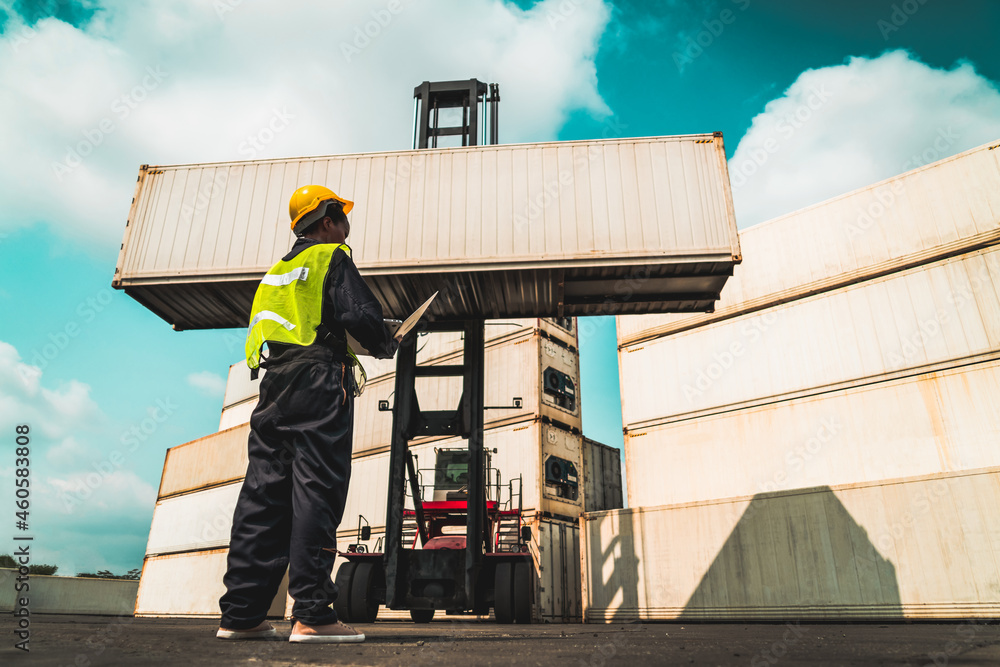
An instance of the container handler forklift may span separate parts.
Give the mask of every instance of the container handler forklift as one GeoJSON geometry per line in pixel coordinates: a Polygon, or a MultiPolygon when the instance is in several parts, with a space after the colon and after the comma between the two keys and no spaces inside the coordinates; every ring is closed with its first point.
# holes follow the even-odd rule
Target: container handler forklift
{"type": "MultiPolygon", "coordinates": [[[[520,508],[502,508],[499,497],[487,497],[487,453],[484,448],[484,391],[485,319],[428,323],[429,332],[460,331],[465,335],[462,364],[423,366],[416,365],[416,336],[405,337],[397,353],[384,553],[348,552],[334,579],[340,588],[337,610],[353,622],[374,621],[380,603],[392,609],[408,609],[414,621],[429,622],[437,609],[453,613],[488,614],[491,607],[500,623],[528,623],[532,620],[534,596],[534,566],[526,545],[531,539],[530,528],[523,525],[520,508]],[[460,436],[467,440],[464,487],[443,500],[424,501],[409,441],[419,436],[460,436]],[[455,410],[421,411],[414,389],[417,377],[462,377],[464,390],[455,410]],[[405,486],[408,478],[414,509],[405,511],[405,486]],[[408,521],[415,535],[408,545],[403,530],[408,521]],[[508,526],[516,521],[517,530],[512,541],[508,526]],[[464,524],[464,536],[452,532],[464,524]]],[[[439,137],[458,136],[462,146],[498,143],[499,85],[474,80],[424,83],[414,89],[414,149],[437,148],[439,137]],[[462,109],[461,126],[441,127],[439,115],[441,109],[462,109]]]]}
{"type": "MultiPolygon", "coordinates": [[[[502,483],[500,471],[490,465],[490,450],[485,450],[486,488],[486,528],[492,538],[483,553],[484,577],[490,579],[483,590],[492,589],[493,595],[486,594],[485,603],[471,613],[487,615],[491,607],[495,609],[495,617],[500,623],[531,622],[534,572],[527,546],[531,539],[531,530],[523,521],[521,477],[502,483]]],[[[467,546],[468,470],[468,449],[435,449],[436,465],[432,468],[416,468],[418,483],[415,491],[411,481],[410,494],[415,508],[403,510],[403,549],[450,549],[464,552],[467,546]],[[417,508],[419,502],[425,523],[417,523],[417,508]],[[423,484],[426,473],[432,476],[433,484],[423,484]]],[[[384,538],[380,538],[371,552],[365,543],[371,540],[371,530],[363,516],[359,516],[357,542],[340,554],[347,559],[337,572],[336,582],[341,591],[335,604],[339,617],[348,622],[375,622],[380,604],[385,603],[385,580],[382,566],[384,538]]],[[[434,617],[434,609],[411,609],[410,616],[416,623],[428,622],[434,617]]],[[[451,608],[448,613],[462,613],[451,608]]]]}
{"type": "MultiPolygon", "coordinates": [[[[522,518],[520,478],[516,494],[511,480],[506,501],[501,498],[501,479],[489,466],[489,452],[483,448],[484,418],[484,320],[456,324],[429,323],[429,331],[464,331],[463,364],[417,366],[415,336],[406,337],[398,350],[384,553],[368,552],[359,545],[341,554],[346,558],[334,577],[340,591],[336,605],[339,617],[350,622],[374,622],[381,603],[392,609],[408,609],[414,622],[430,622],[436,610],[487,615],[492,607],[498,623],[531,623],[533,614],[535,571],[527,545],[532,535],[522,518]],[[423,488],[409,443],[415,436],[460,436],[468,440],[467,450],[440,450],[437,455],[433,500],[424,500],[423,488]],[[463,377],[463,392],[456,410],[421,411],[414,389],[417,377],[449,377],[463,377]],[[414,504],[412,510],[405,509],[406,481],[414,504]],[[464,535],[455,531],[464,525],[464,535]]],[[[359,527],[359,541],[370,540],[370,527],[359,527]]]]}

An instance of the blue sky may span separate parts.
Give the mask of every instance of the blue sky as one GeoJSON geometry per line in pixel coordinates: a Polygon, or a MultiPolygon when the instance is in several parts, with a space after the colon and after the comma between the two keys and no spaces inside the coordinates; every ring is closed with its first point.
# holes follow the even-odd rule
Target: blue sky
{"type": "MultiPolygon", "coordinates": [[[[1000,137],[1000,57],[993,32],[1000,23],[1000,2],[935,0],[814,2],[783,0],[572,0],[513,3],[491,0],[420,3],[410,0],[326,4],[297,2],[87,0],[83,2],[0,2],[0,286],[0,430],[12,443],[15,423],[32,425],[33,526],[38,557],[68,573],[106,568],[121,572],[140,566],[165,449],[217,430],[226,369],[241,358],[241,332],[177,332],[110,285],[139,165],[403,149],[410,143],[413,86],[422,81],[474,77],[501,84],[501,142],[724,132],[739,224],[745,227],[1000,137]],[[247,142],[277,115],[292,118],[265,146],[247,142]],[[371,21],[382,21],[372,37],[362,35],[371,21]]],[[[614,321],[599,317],[582,328],[584,431],[589,437],[620,446],[622,440],[614,321]]],[[[14,454],[5,446],[0,476],[9,489],[14,454]]]]}

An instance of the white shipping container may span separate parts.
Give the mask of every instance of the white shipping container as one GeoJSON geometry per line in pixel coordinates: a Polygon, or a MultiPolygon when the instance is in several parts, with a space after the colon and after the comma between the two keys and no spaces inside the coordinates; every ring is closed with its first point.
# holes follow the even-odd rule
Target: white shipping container
{"type": "MultiPolygon", "coordinates": [[[[487,427],[542,417],[578,430],[582,427],[578,353],[530,331],[518,339],[503,339],[487,345],[485,360],[485,404],[489,409],[484,413],[487,427]],[[557,392],[555,388],[547,389],[545,383],[565,381],[567,386],[557,392]],[[521,407],[513,408],[515,398],[522,398],[521,407]]],[[[390,444],[392,429],[392,411],[378,411],[379,400],[387,400],[392,407],[396,378],[392,374],[370,383],[355,403],[354,452],[387,450],[390,444]]],[[[443,410],[457,408],[462,392],[462,379],[447,378],[417,378],[415,391],[422,410],[443,410]]],[[[438,357],[433,364],[461,364],[461,354],[448,357],[438,357]]]]}
{"type": "Polygon", "coordinates": [[[638,507],[691,502],[781,490],[854,483],[980,468],[1000,465],[1000,361],[992,361],[737,411],[628,431],[625,442],[629,507],[638,507]]]}
{"type": "Polygon", "coordinates": [[[810,488],[716,501],[587,513],[582,520],[583,601],[585,621],[612,622],[675,620],[872,620],[996,618],[1000,611],[1000,526],[995,509],[1000,505],[1000,467],[981,470],[844,486],[810,488]]]}
{"type": "Polygon", "coordinates": [[[529,546],[535,563],[537,579],[535,588],[537,611],[535,616],[545,622],[578,622],[582,621],[580,535],[580,526],[575,524],[535,518],[530,524],[532,531],[532,541],[529,546]]]}
{"type": "MultiPolygon", "coordinates": [[[[224,578],[228,548],[148,557],[144,562],[134,614],[139,617],[199,617],[220,615],[219,599],[225,593],[224,578]]],[[[270,618],[283,618],[287,597],[287,573],[268,612],[270,618]]]]}
{"type": "Polygon", "coordinates": [[[257,380],[251,380],[251,371],[244,360],[230,366],[227,378],[223,404],[224,410],[249,401],[255,403],[259,394],[259,383],[266,371],[261,367],[257,380]]]}
{"type": "Polygon", "coordinates": [[[146,551],[147,556],[188,551],[227,547],[229,543],[233,517],[242,482],[241,481],[160,500],[155,505],[146,551]]]}
{"type": "MultiPolygon", "coordinates": [[[[486,326],[486,343],[494,345],[538,332],[576,351],[578,347],[576,318],[531,318],[500,321],[487,321],[486,326]]],[[[219,431],[248,422],[259,398],[259,380],[250,381],[250,372],[245,363],[240,362],[230,367],[219,431]]],[[[417,360],[418,364],[427,364],[448,356],[450,362],[454,362],[455,354],[463,350],[463,334],[459,332],[448,332],[432,333],[419,333],[417,360]]],[[[369,382],[390,381],[394,377],[396,359],[375,359],[371,357],[361,358],[369,382]]]]}
{"type": "Polygon", "coordinates": [[[614,294],[613,284],[640,271],[648,278],[639,289],[649,291],[617,305],[618,310],[711,309],[740,255],[722,136],[718,134],[490,146],[141,168],[113,282],[179,329],[244,327],[258,280],[294,242],[286,214],[289,195],[307,182],[323,184],[356,203],[351,215],[355,261],[391,317],[405,317],[435,290],[442,291],[430,314],[495,318],[585,314],[604,311],[603,295],[614,294]]]}
{"type": "Polygon", "coordinates": [[[231,407],[223,409],[220,420],[220,431],[232,428],[237,426],[250,424],[249,423],[253,413],[256,408],[259,396],[255,395],[252,399],[237,404],[231,407]]]}
{"type": "Polygon", "coordinates": [[[727,283],[713,314],[622,315],[617,319],[620,345],[629,345],[828,290],[1000,241],[997,213],[1000,208],[1000,154],[995,150],[1000,144],[994,142],[740,231],[740,241],[746,260],[727,283]]]}
{"type": "Polygon", "coordinates": [[[621,467],[621,450],[592,440],[588,438],[583,438],[583,468],[585,507],[586,512],[623,508],[623,501],[621,467]]]}
{"type": "MultiPolygon", "coordinates": [[[[503,489],[515,478],[521,477],[521,504],[524,510],[542,511],[572,519],[579,515],[583,508],[584,494],[582,479],[582,437],[553,425],[534,420],[486,429],[484,446],[490,450],[491,464],[499,473],[503,489]],[[567,485],[548,483],[544,470],[551,456],[572,463],[577,472],[575,500],[562,494],[567,485]]],[[[381,529],[385,524],[389,466],[389,451],[353,458],[351,483],[339,534],[348,535],[356,531],[359,515],[363,515],[373,527],[381,529]]],[[[431,469],[435,466],[435,448],[466,448],[467,440],[455,437],[410,447],[418,459],[422,484],[429,487],[433,482],[431,469]]],[[[408,498],[406,507],[413,507],[408,498]]]]}
{"type": "Polygon", "coordinates": [[[212,486],[216,486],[240,480],[245,476],[248,463],[247,445],[250,425],[244,424],[168,449],[166,455],[158,495],[159,499],[212,486]]]}
{"type": "Polygon", "coordinates": [[[748,315],[619,350],[624,424],[632,430],[689,417],[706,415],[882,379],[896,375],[932,370],[1000,352],[1000,247],[993,247],[748,315]]]}

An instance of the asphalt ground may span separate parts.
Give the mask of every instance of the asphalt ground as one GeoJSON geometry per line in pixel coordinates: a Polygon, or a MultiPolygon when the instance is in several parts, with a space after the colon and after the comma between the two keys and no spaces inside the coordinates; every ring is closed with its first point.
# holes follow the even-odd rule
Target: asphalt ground
{"type": "MultiPolygon", "coordinates": [[[[53,615],[31,616],[29,654],[14,648],[16,624],[10,614],[0,617],[4,645],[0,650],[0,665],[28,664],[85,667],[93,665],[299,665],[585,665],[749,665],[753,667],[780,665],[992,665],[1000,665],[1000,625],[995,622],[880,624],[818,624],[814,623],[758,624],[684,623],[587,625],[575,624],[502,625],[441,619],[423,626],[407,622],[384,622],[356,626],[368,635],[366,643],[351,645],[302,645],[279,641],[226,642],[213,637],[218,623],[207,619],[170,619],[53,615]]],[[[291,624],[277,621],[278,630],[287,637],[291,624]]]]}

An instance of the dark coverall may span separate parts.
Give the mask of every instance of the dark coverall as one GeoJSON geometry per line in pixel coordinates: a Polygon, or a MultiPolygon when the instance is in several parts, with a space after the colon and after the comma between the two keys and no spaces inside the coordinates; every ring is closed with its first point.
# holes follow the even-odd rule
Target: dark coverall
{"type": "MultiPolygon", "coordinates": [[[[351,470],[354,395],[354,381],[344,335],[345,330],[379,358],[390,358],[398,346],[384,322],[382,307],[346,253],[338,250],[332,257],[324,288],[322,324],[329,334],[308,347],[268,343],[269,356],[263,364],[259,401],[250,419],[249,464],[235,511],[224,583],[228,591],[221,597],[222,627],[236,630],[253,628],[263,621],[288,566],[288,592],[295,601],[292,615],[303,624],[314,626],[338,622],[332,606],[338,590],[331,580],[337,531],[345,506],[351,470]]],[[[283,259],[287,261],[317,241],[300,237],[283,259]]]]}

